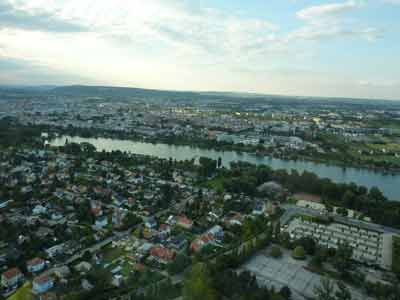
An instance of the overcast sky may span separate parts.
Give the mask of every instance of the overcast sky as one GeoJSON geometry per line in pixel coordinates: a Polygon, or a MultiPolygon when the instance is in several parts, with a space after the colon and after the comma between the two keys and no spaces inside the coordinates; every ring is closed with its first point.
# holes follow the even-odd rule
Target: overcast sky
{"type": "Polygon", "coordinates": [[[254,92],[276,94],[400,99],[400,0],[330,1],[314,0],[205,0],[199,1],[179,0],[0,0],[0,84],[100,84],[162,89],[254,92]]]}

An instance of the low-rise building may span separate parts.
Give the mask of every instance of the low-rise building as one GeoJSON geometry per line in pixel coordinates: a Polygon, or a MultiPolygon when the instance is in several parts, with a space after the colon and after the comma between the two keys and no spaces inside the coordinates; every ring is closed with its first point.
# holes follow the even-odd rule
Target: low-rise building
{"type": "Polygon", "coordinates": [[[37,293],[44,293],[50,290],[54,285],[54,280],[52,277],[48,276],[39,276],[34,279],[32,283],[33,287],[33,291],[37,293]]]}
{"type": "Polygon", "coordinates": [[[46,263],[43,259],[37,257],[33,259],[28,261],[26,264],[27,268],[27,271],[31,273],[34,273],[42,271],[45,267],[46,263]]]}
{"type": "Polygon", "coordinates": [[[24,280],[24,276],[22,272],[17,268],[11,268],[2,274],[1,278],[1,282],[4,287],[8,288],[16,286],[24,280]]]}

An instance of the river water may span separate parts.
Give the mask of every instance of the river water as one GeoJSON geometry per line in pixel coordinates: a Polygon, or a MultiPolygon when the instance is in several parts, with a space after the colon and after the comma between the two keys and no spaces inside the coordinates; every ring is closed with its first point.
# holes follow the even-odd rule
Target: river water
{"type": "Polygon", "coordinates": [[[258,165],[263,164],[267,165],[274,169],[285,169],[289,171],[295,169],[300,172],[305,171],[312,172],[323,178],[328,178],[337,183],[353,183],[369,188],[376,186],[391,200],[400,200],[400,175],[391,175],[366,169],[361,169],[348,167],[344,169],[341,167],[318,163],[303,161],[295,161],[285,160],[267,157],[262,157],[247,153],[240,154],[233,151],[219,151],[203,149],[187,146],[179,146],[156,143],[157,144],[105,138],[84,138],[78,137],[62,136],[51,141],[50,144],[54,146],[64,146],[66,139],[76,143],[87,142],[95,146],[98,151],[114,151],[119,150],[138,154],[155,156],[160,158],[182,160],[189,160],[193,158],[206,157],[214,159],[221,157],[223,165],[228,167],[230,162],[239,161],[247,162],[258,165]]]}

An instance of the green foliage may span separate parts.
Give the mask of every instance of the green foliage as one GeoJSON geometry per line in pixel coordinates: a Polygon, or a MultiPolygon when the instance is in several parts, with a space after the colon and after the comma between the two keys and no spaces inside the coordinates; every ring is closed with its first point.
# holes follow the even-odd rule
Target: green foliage
{"type": "Polygon", "coordinates": [[[306,258],[306,253],[303,247],[302,246],[298,246],[293,250],[292,255],[292,256],[294,259],[303,260],[306,258]]]}
{"type": "Polygon", "coordinates": [[[182,272],[190,265],[191,261],[189,257],[183,254],[178,254],[176,258],[172,263],[168,265],[167,269],[170,274],[177,274],[182,272]]]}
{"type": "Polygon", "coordinates": [[[198,263],[193,265],[192,269],[185,281],[183,291],[183,300],[217,300],[217,293],[212,284],[212,278],[206,265],[202,263],[198,263]]]}
{"type": "Polygon", "coordinates": [[[205,177],[209,177],[215,173],[217,166],[217,161],[206,157],[200,157],[199,159],[200,167],[199,172],[201,176],[205,177]]]}
{"type": "Polygon", "coordinates": [[[302,246],[307,254],[312,255],[314,255],[316,250],[316,243],[314,239],[310,237],[303,237],[299,239],[295,241],[294,240],[294,245],[297,246],[302,246]]]}
{"type": "Polygon", "coordinates": [[[343,275],[344,275],[350,270],[352,266],[352,262],[353,248],[349,245],[346,243],[340,243],[333,258],[333,264],[338,271],[343,275]]]}
{"type": "Polygon", "coordinates": [[[288,286],[284,286],[280,289],[279,293],[285,300],[289,300],[291,299],[292,293],[289,287],[288,286]]]}
{"type": "Polygon", "coordinates": [[[393,236],[393,240],[392,261],[392,269],[395,274],[400,278],[400,237],[398,236],[393,236]]]}
{"type": "Polygon", "coordinates": [[[337,288],[338,288],[335,294],[337,300],[351,300],[352,298],[350,291],[346,285],[342,282],[340,280],[337,284],[337,288]]]}
{"type": "Polygon", "coordinates": [[[282,252],[280,248],[281,247],[276,246],[272,246],[270,251],[270,255],[274,258],[278,258],[282,257],[282,252]]]}
{"type": "Polygon", "coordinates": [[[323,278],[321,279],[321,283],[320,285],[315,287],[314,290],[314,294],[316,295],[316,299],[319,300],[335,300],[334,291],[335,288],[333,282],[327,278],[323,278]]]}
{"type": "Polygon", "coordinates": [[[225,270],[215,275],[215,285],[219,293],[221,299],[232,299],[245,300],[249,299],[256,300],[266,300],[270,299],[271,293],[268,289],[259,286],[257,282],[256,277],[247,271],[242,272],[238,274],[232,270],[225,270]]]}

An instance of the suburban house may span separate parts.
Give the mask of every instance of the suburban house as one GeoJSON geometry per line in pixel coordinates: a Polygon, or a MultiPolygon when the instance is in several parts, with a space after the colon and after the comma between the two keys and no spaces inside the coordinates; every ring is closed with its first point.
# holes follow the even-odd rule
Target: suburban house
{"type": "Polygon", "coordinates": [[[154,217],[150,217],[146,220],[145,224],[146,228],[152,229],[156,229],[157,227],[157,222],[155,218],[154,217]]]}
{"type": "Polygon", "coordinates": [[[48,276],[39,276],[41,277],[36,277],[33,281],[33,288],[34,292],[39,293],[44,293],[51,289],[54,285],[54,280],[52,277],[48,276]]]}
{"type": "Polygon", "coordinates": [[[17,268],[11,268],[2,274],[1,281],[2,285],[7,288],[16,286],[23,281],[24,277],[23,273],[17,268]]]}
{"type": "Polygon", "coordinates": [[[210,233],[205,233],[191,243],[190,248],[192,251],[197,252],[201,250],[204,247],[211,244],[214,240],[214,236],[210,233]]]}
{"type": "Polygon", "coordinates": [[[102,217],[98,217],[95,221],[95,228],[100,229],[102,229],[108,225],[108,217],[106,216],[100,216],[102,217]]]}
{"type": "Polygon", "coordinates": [[[222,240],[224,236],[223,228],[218,225],[216,225],[210,229],[192,242],[190,246],[190,249],[195,252],[201,251],[200,250],[204,247],[213,244],[215,245],[216,242],[222,240]]]}
{"type": "Polygon", "coordinates": [[[169,249],[161,246],[155,246],[150,249],[150,256],[155,260],[161,264],[166,264],[172,262],[175,258],[176,254],[175,251],[169,249]]]}
{"type": "Polygon", "coordinates": [[[184,234],[180,234],[180,235],[175,236],[170,239],[169,246],[173,249],[179,252],[182,251],[184,251],[187,247],[188,243],[187,239],[184,234]]]}
{"type": "Polygon", "coordinates": [[[178,217],[177,218],[177,225],[188,230],[192,229],[193,225],[193,221],[189,219],[185,216],[180,216],[178,217]]]}
{"type": "Polygon", "coordinates": [[[28,261],[26,264],[28,272],[33,273],[35,273],[43,270],[44,269],[46,264],[44,260],[40,258],[37,257],[33,259],[28,261]]]}

